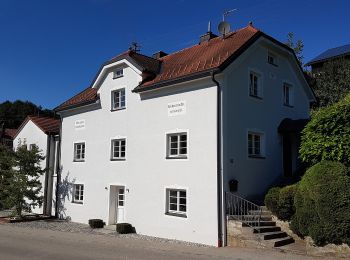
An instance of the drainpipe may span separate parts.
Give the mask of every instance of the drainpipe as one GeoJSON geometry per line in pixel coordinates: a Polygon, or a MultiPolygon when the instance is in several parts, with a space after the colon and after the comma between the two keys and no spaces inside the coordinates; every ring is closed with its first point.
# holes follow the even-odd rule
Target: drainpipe
{"type": "Polygon", "coordinates": [[[58,139],[57,149],[57,153],[56,172],[56,181],[55,200],[55,217],[56,219],[59,218],[58,209],[59,211],[59,205],[61,202],[59,196],[59,184],[61,180],[60,162],[61,158],[61,143],[62,125],[62,119],[60,116],[60,127],[58,139]]]}
{"type": "Polygon", "coordinates": [[[219,82],[215,79],[215,75],[221,71],[218,70],[211,72],[211,77],[212,81],[216,84],[217,88],[217,185],[218,207],[218,247],[224,246],[225,239],[223,233],[223,224],[224,226],[223,213],[223,179],[222,156],[222,102],[221,91],[222,89],[219,82]]]}
{"type": "Polygon", "coordinates": [[[51,141],[50,143],[51,137],[49,133],[47,135],[47,144],[46,149],[47,147],[46,154],[46,169],[45,176],[44,197],[43,214],[46,215],[47,215],[48,211],[48,202],[47,204],[48,198],[48,189],[50,170],[49,168],[50,164],[50,159],[51,141]]]}

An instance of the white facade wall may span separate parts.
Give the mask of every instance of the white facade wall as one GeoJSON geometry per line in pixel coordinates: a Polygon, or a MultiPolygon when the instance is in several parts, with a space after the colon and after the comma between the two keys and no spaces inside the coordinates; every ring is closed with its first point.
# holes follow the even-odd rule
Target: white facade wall
{"type": "MultiPolygon", "coordinates": [[[[273,45],[258,41],[225,70],[224,79],[224,138],[224,158],[225,186],[227,190],[229,180],[234,179],[238,180],[238,195],[251,199],[259,199],[274,182],[283,175],[283,149],[282,138],[277,129],[283,118],[300,119],[309,118],[309,100],[303,87],[306,83],[301,79],[295,62],[290,55],[273,45]],[[248,143],[247,139],[248,131],[264,133],[264,159],[248,157],[248,143]],[[262,100],[249,96],[249,74],[251,70],[261,74],[263,93],[262,100]],[[293,89],[292,93],[293,107],[288,107],[283,104],[283,82],[291,84],[293,89]],[[277,67],[267,63],[267,57],[268,51],[272,51],[277,57],[277,67]]],[[[294,154],[293,163],[295,167],[297,154],[294,154]]]]}
{"type": "MultiPolygon", "coordinates": [[[[13,145],[15,150],[17,149],[19,145],[27,144],[28,150],[30,146],[30,144],[36,144],[44,157],[47,153],[47,135],[36,125],[30,120],[29,120],[17,135],[14,140],[13,145]]],[[[39,179],[42,185],[42,189],[40,193],[40,195],[44,196],[45,178],[45,174],[43,174],[39,179]]],[[[39,214],[43,214],[43,207],[41,206],[42,207],[37,207],[32,209],[32,212],[39,214]]],[[[41,163],[42,170],[46,168],[46,157],[41,163]]]]}
{"type": "Polygon", "coordinates": [[[190,241],[212,245],[217,245],[218,238],[216,140],[216,86],[208,79],[185,84],[176,88],[141,94],[131,93],[141,80],[140,72],[132,66],[126,66],[123,78],[112,79],[112,73],[108,73],[102,82],[99,90],[101,107],[90,111],[82,109],[62,114],[62,182],[67,183],[84,184],[84,204],[72,204],[72,193],[65,197],[61,216],[69,218],[73,221],[87,223],[89,219],[100,218],[110,224],[110,211],[114,210],[113,203],[110,199],[111,190],[115,189],[112,185],[125,186],[126,191],[125,206],[125,222],[131,223],[136,229],[137,233],[153,236],[190,241]],[[166,188],[180,188],[187,190],[187,218],[166,215],[166,188]],[[181,131],[188,132],[188,159],[166,159],[166,134],[181,131]],[[111,138],[126,137],[126,161],[110,161],[111,138]],[[111,91],[122,87],[126,88],[126,109],[111,112],[111,91]],[[186,114],[168,117],[168,103],[186,101],[186,114]],[[73,162],[74,143],[84,141],[86,145],[85,162],[73,162]],[[78,120],[85,120],[85,129],[76,130],[74,123],[78,120]]]}

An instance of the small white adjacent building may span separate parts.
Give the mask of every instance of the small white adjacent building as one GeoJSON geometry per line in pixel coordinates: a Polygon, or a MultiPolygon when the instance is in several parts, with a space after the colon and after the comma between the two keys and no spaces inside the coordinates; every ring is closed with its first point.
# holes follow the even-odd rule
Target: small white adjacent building
{"type": "Polygon", "coordinates": [[[56,174],[58,170],[57,160],[59,145],[59,138],[60,120],[53,118],[37,116],[28,116],[14,134],[13,145],[14,150],[17,150],[21,146],[25,146],[29,149],[32,149],[33,145],[37,146],[45,158],[41,163],[41,168],[46,170],[45,174],[39,178],[42,186],[41,194],[44,198],[43,205],[32,209],[32,213],[43,214],[49,216],[54,215],[56,206],[55,202],[56,196],[55,197],[56,185],[56,174]]]}
{"type": "Polygon", "coordinates": [[[99,218],[110,224],[127,222],[134,226],[137,233],[158,237],[183,240],[217,246],[225,242],[225,216],[224,193],[230,191],[245,198],[259,199],[276,180],[297,170],[299,165],[297,158],[298,136],[290,126],[309,118],[309,105],[315,98],[291,49],[249,24],[244,28],[219,37],[210,32],[202,36],[198,45],[170,54],[160,52],[151,57],[130,51],[121,54],[102,65],[90,87],[73,97],[56,108],[61,117],[61,146],[59,208],[59,215],[76,222],[87,223],[89,219],[99,218]]]}

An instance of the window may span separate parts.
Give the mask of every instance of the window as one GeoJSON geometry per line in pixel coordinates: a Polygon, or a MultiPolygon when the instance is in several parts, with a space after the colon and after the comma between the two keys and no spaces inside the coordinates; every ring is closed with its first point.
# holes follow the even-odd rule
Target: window
{"type": "Polygon", "coordinates": [[[277,59],[275,55],[269,52],[268,54],[268,58],[267,59],[269,64],[276,66],[277,66],[277,59]]]}
{"type": "Polygon", "coordinates": [[[73,187],[73,201],[71,202],[76,203],[82,204],[83,203],[84,191],[84,185],[80,184],[74,184],[73,187]]]}
{"type": "Polygon", "coordinates": [[[85,159],[85,143],[75,143],[74,146],[74,161],[84,161],[85,159]]]}
{"type": "Polygon", "coordinates": [[[288,106],[292,106],[291,98],[292,86],[290,84],[284,83],[283,86],[283,99],[284,105],[288,106]]]}
{"type": "Polygon", "coordinates": [[[260,133],[256,133],[248,132],[248,156],[251,157],[263,157],[263,154],[262,149],[263,149],[262,144],[263,138],[263,134],[260,133]]]}
{"type": "Polygon", "coordinates": [[[123,77],[123,69],[118,69],[114,71],[113,74],[113,79],[123,77]]]}
{"type": "Polygon", "coordinates": [[[249,95],[253,97],[260,98],[261,98],[261,83],[260,77],[257,73],[251,72],[250,71],[249,86],[249,95]]]}
{"type": "Polygon", "coordinates": [[[117,110],[125,108],[126,104],[125,93],[125,88],[117,90],[116,91],[112,91],[112,110],[117,110]]]}
{"type": "Polygon", "coordinates": [[[33,150],[35,146],[35,144],[30,144],[29,146],[29,150],[33,150]]]}
{"type": "Polygon", "coordinates": [[[168,148],[167,157],[172,158],[187,158],[187,133],[177,133],[175,134],[168,134],[167,137],[167,144],[168,148]]]}
{"type": "Polygon", "coordinates": [[[112,140],[111,147],[112,147],[111,152],[111,160],[125,159],[126,157],[126,139],[115,139],[117,140],[112,140]]]}
{"type": "Polygon", "coordinates": [[[186,190],[172,189],[167,189],[167,208],[166,213],[173,215],[175,215],[186,216],[187,208],[187,197],[186,190]]]}

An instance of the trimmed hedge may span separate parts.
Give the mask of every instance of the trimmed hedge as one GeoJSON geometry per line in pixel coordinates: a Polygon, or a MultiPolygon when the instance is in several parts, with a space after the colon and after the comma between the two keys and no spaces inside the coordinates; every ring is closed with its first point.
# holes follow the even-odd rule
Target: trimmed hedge
{"type": "Polygon", "coordinates": [[[295,212],[294,202],[294,198],[297,188],[297,184],[286,186],[282,188],[277,187],[271,188],[268,192],[265,197],[265,204],[268,209],[281,220],[291,220],[291,219],[295,212]]]}
{"type": "Polygon", "coordinates": [[[116,226],[116,231],[121,234],[124,234],[133,233],[133,228],[131,224],[127,223],[118,223],[116,226]]]}
{"type": "Polygon", "coordinates": [[[265,196],[264,202],[266,207],[274,214],[276,215],[278,210],[279,195],[280,193],[281,188],[277,187],[272,187],[265,196]]]}
{"type": "Polygon", "coordinates": [[[90,219],[88,222],[91,228],[103,228],[105,224],[102,219],[90,219]]]}
{"type": "Polygon", "coordinates": [[[345,243],[350,244],[350,179],[349,168],[338,162],[323,161],[309,168],[299,184],[295,197],[295,208],[296,212],[292,219],[291,227],[294,232],[301,236],[311,236],[316,245],[324,245],[328,243],[333,243],[338,244],[345,243]]]}
{"type": "Polygon", "coordinates": [[[295,185],[290,185],[282,188],[280,191],[279,195],[278,206],[277,217],[282,220],[291,220],[291,219],[295,213],[294,199],[297,189],[297,184],[293,184],[295,185]]]}

